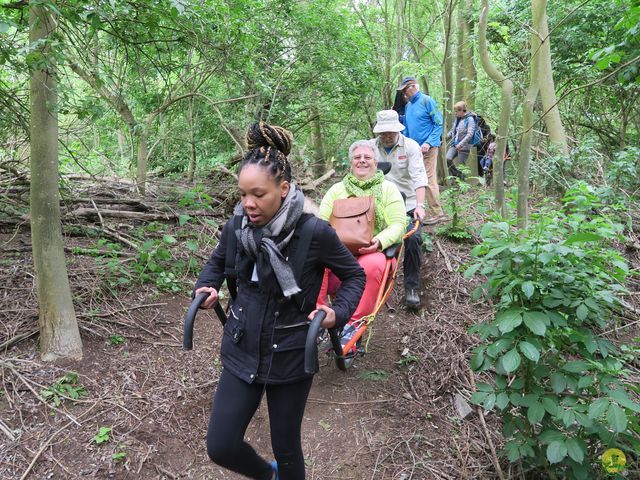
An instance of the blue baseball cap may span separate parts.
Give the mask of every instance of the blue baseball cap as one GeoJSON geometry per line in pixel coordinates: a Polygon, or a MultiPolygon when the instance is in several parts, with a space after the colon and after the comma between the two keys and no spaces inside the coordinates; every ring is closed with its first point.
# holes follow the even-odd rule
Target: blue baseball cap
{"type": "Polygon", "coordinates": [[[408,76],[403,78],[401,82],[399,87],[397,88],[398,92],[402,90],[410,84],[415,83],[417,83],[415,76],[408,76]]]}

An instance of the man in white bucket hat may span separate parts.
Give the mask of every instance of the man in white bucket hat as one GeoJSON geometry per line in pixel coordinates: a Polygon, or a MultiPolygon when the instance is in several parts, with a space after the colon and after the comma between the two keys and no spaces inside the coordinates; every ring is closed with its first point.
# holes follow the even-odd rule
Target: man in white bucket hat
{"type": "MultiPolygon", "coordinates": [[[[408,216],[415,220],[423,221],[426,215],[424,205],[426,190],[428,183],[427,175],[420,146],[413,140],[399,133],[406,129],[399,121],[398,113],[393,110],[385,110],[377,112],[377,122],[372,131],[378,135],[375,141],[378,151],[380,161],[391,163],[391,169],[384,177],[396,185],[405,198],[406,211],[408,216]]],[[[417,232],[405,240],[404,273],[404,281],[406,297],[406,306],[411,309],[416,309],[420,307],[420,276],[422,235],[419,227],[417,232]]]]}

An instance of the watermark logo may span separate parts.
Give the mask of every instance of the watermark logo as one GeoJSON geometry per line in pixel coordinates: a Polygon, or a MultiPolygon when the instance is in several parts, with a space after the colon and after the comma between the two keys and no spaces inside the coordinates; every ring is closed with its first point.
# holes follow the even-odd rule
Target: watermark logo
{"type": "Polygon", "coordinates": [[[610,448],[603,453],[601,457],[601,463],[605,471],[609,473],[616,473],[620,472],[625,469],[626,463],[626,457],[623,451],[619,449],[615,448],[610,448]]]}

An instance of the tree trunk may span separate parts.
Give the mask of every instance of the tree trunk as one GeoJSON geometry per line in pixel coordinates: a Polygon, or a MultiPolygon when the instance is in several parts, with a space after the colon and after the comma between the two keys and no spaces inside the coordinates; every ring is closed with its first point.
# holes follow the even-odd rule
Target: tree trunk
{"type": "MultiPolygon", "coordinates": [[[[65,260],[60,215],[58,181],[58,122],[56,109],[57,95],[53,61],[54,57],[46,43],[39,48],[49,63],[47,70],[33,69],[30,80],[30,98],[31,120],[30,128],[31,148],[31,175],[30,208],[33,259],[36,276],[39,308],[40,347],[41,358],[45,361],[54,361],[58,359],[82,359],[82,343],[75,314],[65,260]]],[[[29,43],[35,45],[50,38],[55,30],[55,20],[50,7],[42,6],[40,2],[32,1],[29,8],[29,43]]]]}
{"type": "Polygon", "coordinates": [[[439,151],[438,162],[438,178],[442,179],[441,183],[448,185],[448,177],[449,173],[444,154],[446,149],[446,131],[450,116],[453,110],[453,63],[451,43],[452,35],[453,7],[453,0],[449,0],[444,3],[443,25],[444,39],[443,74],[443,89],[444,97],[442,101],[443,125],[443,131],[442,146],[439,151]]]}
{"type": "Polygon", "coordinates": [[[389,1],[383,1],[381,6],[384,22],[385,34],[383,52],[384,52],[383,65],[383,92],[382,90],[383,105],[388,105],[392,104],[395,93],[392,88],[393,83],[391,76],[391,70],[393,63],[393,49],[392,42],[394,38],[394,24],[390,12],[389,1]]]}
{"type": "Polygon", "coordinates": [[[541,36],[540,31],[542,17],[546,10],[547,0],[532,0],[532,25],[534,31],[531,35],[531,47],[530,84],[525,98],[523,110],[523,133],[521,141],[519,159],[518,182],[517,217],[518,228],[527,228],[529,211],[528,207],[529,191],[529,171],[534,118],[534,108],[539,92],[539,73],[541,36]]]}
{"type": "Polygon", "coordinates": [[[141,196],[144,196],[146,192],[146,175],[148,166],[148,162],[147,129],[147,125],[140,124],[135,129],[135,134],[138,144],[138,155],[136,179],[137,189],[141,196]]]}
{"type": "Polygon", "coordinates": [[[501,105],[499,125],[496,134],[497,144],[494,158],[493,171],[496,201],[496,207],[502,216],[506,219],[506,210],[504,202],[504,183],[503,168],[512,102],[513,83],[500,72],[490,60],[486,38],[486,30],[489,11],[488,0],[482,0],[482,8],[480,17],[478,33],[479,45],[479,52],[482,65],[486,73],[495,83],[501,87],[501,105]]]}
{"type": "Polygon", "coordinates": [[[119,128],[117,132],[118,148],[121,160],[121,164],[124,165],[127,163],[125,151],[126,142],[125,137],[121,130],[119,128]]]}
{"type": "Polygon", "coordinates": [[[557,103],[551,60],[550,41],[546,11],[546,8],[541,21],[539,33],[541,37],[542,41],[540,49],[539,82],[540,93],[544,114],[544,120],[551,144],[555,146],[563,155],[568,155],[569,151],[565,130],[561,118],[559,109],[557,103]]]}
{"type": "Polygon", "coordinates": [[[313,105],[310,110],[310,113],[312,117],[312,130],[311,134],[312,138],[314,173],[319,176],[325,173],[327,166],[325,163],[325,158],[323,141],[320,118],[320,114],[317,106],[313,105]]]}
{"type": "Polygon", "coordinates": [[[464,6],[458,3],[457,9],[456,34],[457,42],[456,57],[455,80],[455,96],[454,94],[455,101],[460,101],[464,96],[464,83],[465,79],[464,58],[464,54],[463,52],[465,40],[464,31],[465,33],[464,24],[464,6]]]}
{"type": "Polygon", "coordinates": [[[464,98],[469,109],[474,109],[475,105],[475,94],[477,79],[477,74],[474,62],[474,57],[473,44],[471,40],[474,29],[473,15],[474,9],[474,2],[466,0],[465,9],[467,13],[466,20],[463,24],[465,41],[463,51],[464,73],[465,80],[464,83],[464,98]]]}
{"type": "Polygon", "coordinates": [[[621,106],[622,106],[620,114],[621,120],[621,125],[619,133],[619,147],[622,151],[626,146],[626,141],[628,125],[629,121],[629,114],[631,110],[631,105],[623,91],[621,100],[621,106]]]}
{"type": "Polygon", "coordinates": [[[188,170],[188,181],[193,183],[195,174],[197,157],[196,159],[196,146],[195,141],[193,112],[194,108],[194,99],[190,97],[189,101],[188,116],[189,135],[190,153],[190,160],[188,170]]]}

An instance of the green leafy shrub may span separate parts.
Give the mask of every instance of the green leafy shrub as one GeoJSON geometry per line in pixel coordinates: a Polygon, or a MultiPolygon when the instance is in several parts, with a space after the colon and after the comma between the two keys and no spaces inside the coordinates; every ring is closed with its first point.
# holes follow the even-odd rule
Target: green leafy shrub
{"type": "Polygon", "coordinates": [[[479,382],[471,400],[489,410],[497,410],[501,416],[505,441],[503,452],[511,462],[520,461],[540,478],[543,470],[549,478],[589,479],[595,478],[593,466],[607,448],[616,447],[633,455],[640,446],[638,438],[640,407],[628,393],[634,389],[627,379],[626,354],[600,334],[608,325],[611,315],[619,306],[618,296],[626,290],[623,285],[630,272],[624,258],[609,245],[622,229],[603,215],[593,214],[596,200],[584,184],[566,192],[563,211],[544,208],[538,215],[532,215],[532,225],[526,230],[516,231],[507,222],[486,224],[481,233],[484,242],[471,251],[478,260],[465,271],[467,279],[477,272],[487,276],[486,282],[475,291],[477,296],[484,294],[496,303],[496,315],[492,322],[473,325],[469,331],[478,334],[482,342],[473,352],[471,366],[474,371],[491,373],[495,384],[479,382]]]}
{"type": "Polygon", "coordinates": [[[111,437],[112,428],[110,427],[99,427],[99,430],[97,434],[93,437],[92,441],[98,445],[109,441],[111,437]]]}
{"type": "MultiPolygon", "coordinates": [[[[455,241],[462,241],[471,239],[473,236],[468,225],[461,214],[462,209],[461,200],[461,196],[468,191],[471,187],[468,183],[454,176],[449,176],[450,187],[442,193],[442,196],[445,209],[451,217],[451,221],[438,228],[437,233],[445,236],[455,241]]],[[[464,175],[470,170],[463,165],[459,165],[458,168],[464,175]]]]}
{"type": "Polygon", "coordinates": [[[206,191],[207,187],[202,184],[198,184],[193,188],[184,192],[178,202],[178,206],[181,208],[204,208],[211,209],[212,197],[206,191]]]}
{"type": "Polygon", "coordinates": [[[123,344],[126,340],[126,338],[120,335],[114,334],[113,334],[109,336],[109,338],[108,343],[113,346],[115,346],[123,344]]]}
{"type": "Polygon", "coordinates": [[[74,400],[87,395],[87,392],[84,386],[79,383],[78,373],[74,372],[70,372],[57,380],[50,386],[41,390],[40,395],[44,400],[50,402],[56,407],[60,405],[65,398],[74,400]]]}
{"type": "Polygon", "coordinates": [[[182,286],[177,274],[183,268],[183,262],[175,262],[171,253],[169,247],[177,242],[174,236],[168,235],[164,235],[161,240],[153,239],[145,241],[141,246],[135,262],[131,268],[141,283],[149,282],[153,282],[162,290],[177,292],[182,291],[182,286]]]}
{"type": "Polygon", "coordinates": [[[567,155],[560,152],[552,147],[549,155],[539,157],[530,165],[532,183],[543,193],[563,195],[567,191],[579,180],[589,182],[595,185],[603,182],[601,173],[606,159],[599,151],[599,144],[593,140],[586,139],[577,146],[567,155]]]}
{"type": "Polygon", "coordinates": [[[640,191],[640,148],[636,147],[628,147],[617,153],[609,165],[606,172],[607,180],[615,186],[626,190],[629,195],[637,195],[640,191]]]}

